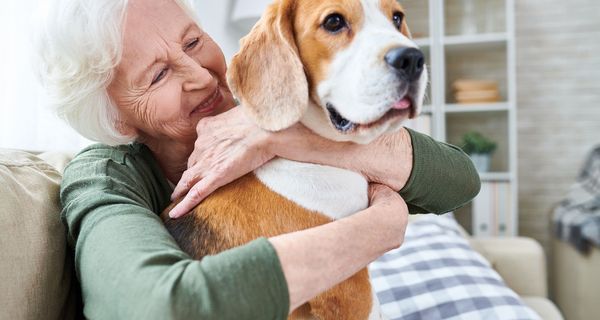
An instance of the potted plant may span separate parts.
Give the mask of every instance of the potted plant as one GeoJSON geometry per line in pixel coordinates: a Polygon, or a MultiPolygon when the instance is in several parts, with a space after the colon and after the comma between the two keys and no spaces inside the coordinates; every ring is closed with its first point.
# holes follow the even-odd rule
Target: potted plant
{"type": "Polygon", "coordinates": [[[462,144],[462,148],[471,158],[475,166],[479,172],[485,172],[489,171],[492,152],[493,153],[498,145],[493,141],[487,138],[480,133],[475,131],[470,131],[463,136],[462,144]]]}

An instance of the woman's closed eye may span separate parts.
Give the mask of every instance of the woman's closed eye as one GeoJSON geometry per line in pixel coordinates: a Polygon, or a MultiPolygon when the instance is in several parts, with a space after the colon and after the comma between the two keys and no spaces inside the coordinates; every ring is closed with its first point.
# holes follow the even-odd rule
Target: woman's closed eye
{"type": "Polygon", "coordinates": [[[200,42],[200,38],[197,37],[187,42],[184,47],[184,51],[186,51],[194,49],[196,47],[197,47],[200,42]]]}
{"type": "Polygon", "coordinates": [[[169,68],[167,67],[163,67],[153,78],[151,84],[151,86],[157,83],[164,78],[167,74],[169,68]]]}
{"type": "MultiPolygon", "coordinates": [[[[151,86],[154,85],[162,80],[167,74],[169,70],[169,68],[168,67],[164,67],[154,75],[151,82],[151,86]]],[[[186,52],[196,48],[199,47],[200,42],[201,42],[200,38],[196,37],[187,42],[183,47],[183,50],[186,52]]]]}

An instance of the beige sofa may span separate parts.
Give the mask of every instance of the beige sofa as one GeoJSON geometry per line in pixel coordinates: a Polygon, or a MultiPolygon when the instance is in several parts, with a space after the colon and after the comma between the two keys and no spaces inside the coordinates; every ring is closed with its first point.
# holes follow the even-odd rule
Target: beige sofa
{"type": "Polygon", "coordinates": [[[69,157],[65,154],[48,154],[48,158],[53,164],[28,153],[0,149],[0,248],[0,319],[73,319],[77,316],[78,302],[78,288],[74,275],[72,258],[67,249],[64,226],[60,222],[59,189],[61,174],[53,165],[63,168],[69,157]]]}
{"type": "Polygon", "coordinates": [[[596,319],[600,318],[600,248],[593,248],[589,254],[583,254],[574,249],[571,245],[557,239],[553,239],[553,255],[552,291],[554,299],[568,320],[583,320],[596,319]]]}
{"type": "MultiPolygon", "coordinates": [[[[2,190],[0,197],[0,245],[0,319],[72,319],[78,316],[81,309],[78,288],[73,269],[72,255],[67,249],[64,226],[61,224],[58,194],[62,170],[70,158],[70,154],[58,153],[47,153],[35,155],[21,151],[7,150],[0,150],[0,183],[2,190]]],[[[556,307],[547,299],[546,272],[544,254],[539,244],[528,238],[482,239],[469,238],[473,247],[489,260],[510,287],[523,297],[526,302],[546,320],[563,319],[556,307]]]]}

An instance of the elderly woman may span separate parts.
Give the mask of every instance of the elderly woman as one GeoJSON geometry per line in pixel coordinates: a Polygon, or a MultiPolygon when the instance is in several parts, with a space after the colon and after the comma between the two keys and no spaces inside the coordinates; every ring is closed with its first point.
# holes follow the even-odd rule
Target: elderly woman
{"type": "Polygon", "coordinates": [[[226,66],[221,50],[199,26],[188,3],[175,0],[107,0],[101,1],[57,0],[48,6],[39,38],[42,77],[61,116],[82,135],[100,142],[81,151],[65,170],[61,190],[62,218],[67,227],[69,244],[74,248],[77,274],[80,281],[86,317],[106,319],[192,318],[199,319],[285,319],[290,311],[359,270],[388,250],[401,245],[408,213],[447,212],[465,204],[479,191],[479,178],[468,158],[458,149],[405,129],[367,145],[351,145],[332,142],[315,135],[299,125],[277,133],[265,132],[246,119],[235,103],[225,80],[226,66]],[[169,205],[171,198],[188,194],[184,203],[171,214],[178,217],[215,189],[253,170],[275,156],[341,167],[362,173],[373,183],[370,194],[370,207],[352,216],[316,228],[255,241],[200,261],[193,260],[180,249],[166,230],[157,214],[169,205]]]}

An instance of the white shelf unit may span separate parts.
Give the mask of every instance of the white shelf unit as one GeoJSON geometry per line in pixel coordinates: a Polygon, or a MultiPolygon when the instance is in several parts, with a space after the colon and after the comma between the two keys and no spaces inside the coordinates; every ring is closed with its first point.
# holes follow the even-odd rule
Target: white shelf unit
{"type": "Polygon", "coordinates": [[[473,44],[475,45],[494,44],[500,44],[505,43],[508,39],[508,35],[505,33],[491,33],[487,34],[460,35],[450,36],[445,36],[443,39],[443,44],[447,46],[457,46],[473,44]]]}
{"type": "Polygon", "coordinates": [[[506,111],[510,110],[510,104],[505,102],[500,102],[496,103],[476,104],[457,104],[451,103],[445,105],[445,113],[456,113],[477,112],[481,112],[502,111],[506,111]]]}
{"type": "Polygon", "coordinates": [[[431,118],[424,127],[431,130],[430,135],[438,140],[458,145],[460,136],[470,130],[480,131],[498,142],[498,148],[492,158],[492,171],[480,173],[483,188],[481,194],[473,203],[456,212],[456,218],[476,236],[515,236],[518,232],[518,210],[516,92],[514,5],[514,0],[399,0],[406,10],[407,21],[417,43],[426,54],[430,75],[430,86],[422,115],[431,118]],[[451,94],[451,83],[458,78],[468,78],[498,81],[502,100],[496,103],[470,104],[456,104],[451,94]],[[480,28],[467,34],[462,33],[465,18],[480,28]],[[501,213],[489,208],[495,204],[486,202],[502,202],[494,208],[501,208],[501,213]],[[466,12],[464,5],[470,1],[472,7],[466,12]],[[505,193],[499,193],[498,189],[503,189],[505,193]],[[476,13],[470,15],[465,12],[476,13]]]}

